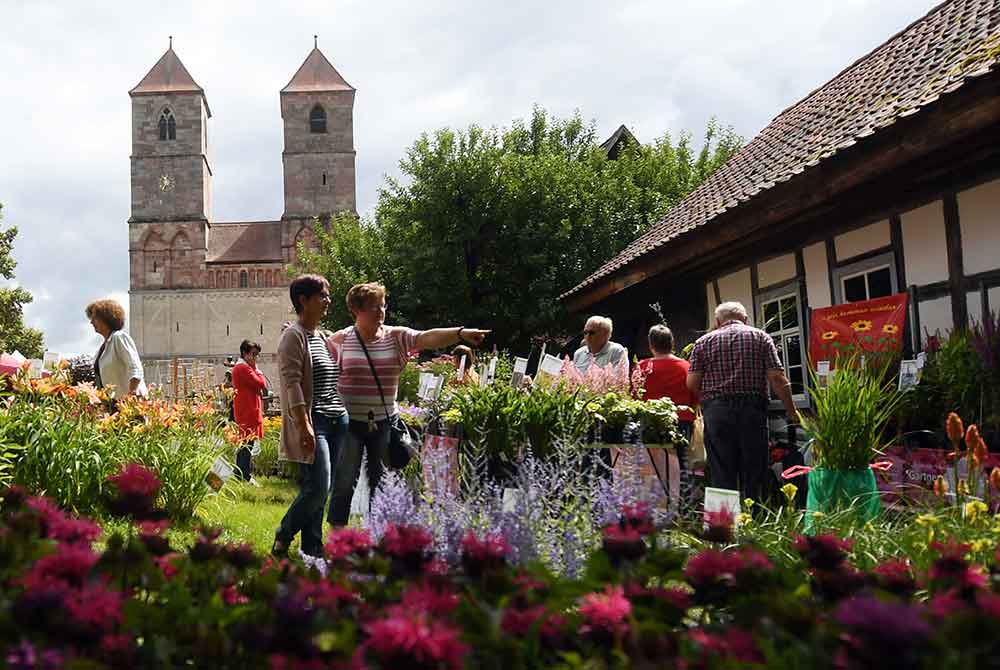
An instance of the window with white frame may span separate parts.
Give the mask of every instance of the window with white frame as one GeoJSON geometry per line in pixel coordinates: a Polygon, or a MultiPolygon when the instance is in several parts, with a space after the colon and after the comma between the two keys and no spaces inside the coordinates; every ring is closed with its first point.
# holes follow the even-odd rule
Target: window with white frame
{"type": "Polygon", "coordinates": [[[805,344],[802,325],[803,319],[799,283],[791,283],[758,294],[756,300],[760,328],[769,334],[775,343],[787,377],[791,383],[793,396],[797,400],[806,400],[805,344]]]}
{"type": "Polygon", "coordinates": [[[839,304],[867,300],[892,295],[898,292],[895,263],[893,253],[890,252],[843,266],[834,270],[835,303],[839,304]]]}

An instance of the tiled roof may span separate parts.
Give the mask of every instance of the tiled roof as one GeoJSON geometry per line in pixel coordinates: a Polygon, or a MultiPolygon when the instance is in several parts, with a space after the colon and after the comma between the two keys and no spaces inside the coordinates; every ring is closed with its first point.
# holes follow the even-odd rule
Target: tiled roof
{"type": "Polygon", "coordinates": [[[755,138],[626,249],[562,297],[573,295],[681,236],[738,207],[779,183],[788,181],[851,146],[862,143],[898,119],[918,113],[924,107],[961,87],[966,81],[996,71],[1000,52],[1000,3],[996,0],[952,0],[942,3],[775,118],[755,138]]]}
{"type": "Polygon", "coordinates": [[[211,263],[271,262],[280,262],[282,258],[281,237],[281,223],[276,221],[261,222],[212,223],[208,230],[208,251],[206,262],[211,263]]]}
{"type": "Polygon", "coordinates": [[[314,48],[307,57],[288,84],[282,89],[281,93],[344,91],[355,91],[353,87],[346,82],[318,48],[314,48]]]}
{"type": "Polygon", "coordinates": [[[182,92],[203,92],[202,88],[195,82],[172,48],[169,48],[137,86],[130,90],[130,95],[156,94],[182,92]]]}

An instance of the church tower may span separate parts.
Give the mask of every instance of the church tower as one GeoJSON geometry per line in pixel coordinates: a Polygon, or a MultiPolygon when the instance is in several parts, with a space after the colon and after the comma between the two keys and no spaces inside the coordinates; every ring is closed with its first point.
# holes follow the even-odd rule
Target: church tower
{"type": "Polygon", "coordinates": [[[130,233],[130,283],[132,289],[157,289],[192,288],[198,284],[207,249],[206,229],[211,211],[211,173],[207,153],[207,122],[211,115],[203,89],[195,82],[171,46],[140,83],[129,92],[132,102],[131,200],[130,233]]]}
{"type": "MultiPolygon", "coordinates": [[[[280,92],[281,115],[284,127],[284,208],[283,221],[293,224],[293,220],[300,221],[344,211],[356,212],[355,155],[353,136],[353,110],[355,90],[337,71],[318,48],[314,47],[292,79],[280,92]]],[[[300,228],[296,224],[287,228],[300,228]]]]}

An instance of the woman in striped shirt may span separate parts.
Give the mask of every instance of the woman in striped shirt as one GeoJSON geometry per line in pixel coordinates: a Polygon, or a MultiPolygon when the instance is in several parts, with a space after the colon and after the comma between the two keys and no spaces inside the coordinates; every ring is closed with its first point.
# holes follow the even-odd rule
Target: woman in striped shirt
{"type": "Polygon", "coordinates": [[[348,416],[337,389],[339,368],[335,347],[318,327],[330,304],[329,284],[325,278],[315,275],[303,275],[292,281],[289,288],[291,301],[299,318],[284,331],[278,346],[278,360],[282,414],[280,458],[299,463],[299,493],[287,511],[276,533],[272,554],[278,557],[287,556],[288,547],[296,534],[302,533],[301,551],[317,558],[323,556],[323,520],[324,510],[335,474],[337,459],[347,431],[348,416]]]}
{"type": "Polygon", "coordinates": [[[337,464],[329,521],[332,525],[341,526],[348,523],[351,502],[361,467],[362,455],[367,452],[368,488],[374,496],[384,470],[390,436],[390,421],[398,411],[396,400],[399,377],[411,352],[428,349],[438,349],[460,343],[479,346],[489,331],[460,327],[442,328],[420,331],[404,327],[386,326],[386,288],[378,282],[354,285],[347,294],[347,305],[355,318],[355,325],[333,334],[332,339],[341,346],[340,356],[341,370],[339,389],[350,417],[347,436],[337,464]]]}

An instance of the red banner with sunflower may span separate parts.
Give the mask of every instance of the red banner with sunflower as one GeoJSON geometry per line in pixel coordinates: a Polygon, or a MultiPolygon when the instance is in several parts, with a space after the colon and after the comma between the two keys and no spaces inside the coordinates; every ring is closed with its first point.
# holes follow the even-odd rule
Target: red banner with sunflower
{"type": "Polygon", "coordinates": [[[902,351],[908,296],[905,292],[896,295],[812,310],[810,340],[810,358],[813,366],[824,360],[834,362],[838,357],[846,355],[895,355],[902,351]]]}

